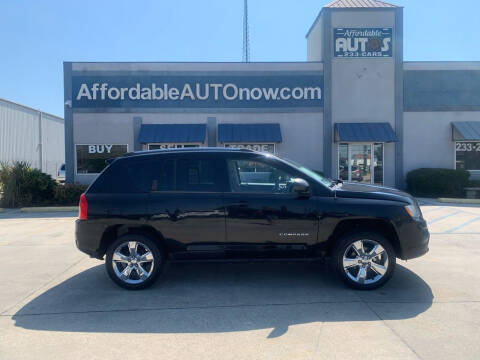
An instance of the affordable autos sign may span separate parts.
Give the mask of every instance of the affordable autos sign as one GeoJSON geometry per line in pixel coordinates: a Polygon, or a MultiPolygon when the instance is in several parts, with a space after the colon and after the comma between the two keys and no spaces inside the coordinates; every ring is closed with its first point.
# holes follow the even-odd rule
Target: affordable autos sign
{"type": "Polygon", "coordinates": [[[334,56],[337,57],[361,58],[378,57],[392,57],[392,28],[334,28],[334,56]]]}
{"type": "Polygon", "coordinates": [[[281,75],[247,75],[235,74],[231,75],[151,75],[125,76],[72,76],[72,106],[78,108],[105,108],[109,107],[124,108],[148,107],[153,108],[252,108],[263,107],[268,108],[309,107],[323,107],[323,74],[281,75]]]}

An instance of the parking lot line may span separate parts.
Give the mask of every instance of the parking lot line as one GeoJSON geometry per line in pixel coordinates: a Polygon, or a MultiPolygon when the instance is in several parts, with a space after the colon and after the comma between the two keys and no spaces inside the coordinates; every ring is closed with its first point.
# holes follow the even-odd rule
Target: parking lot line
{"type": "Polygon", "coordinates": [[[465,227],[466,226],[471,224],[475,222],[480,220],[480,216],[478,216],[464,223],[454,227],[448,230],[444,232],[446,233],[451,233],[455,232],[455,231],[465,227]]]}
{"type": "MultiPolygon", "coordinates": [[[[444,206],[440,206],[438,207],[434,207],[424,210],[422,210],[422,214],[424,214],[432,212],[446,208],[444,206]]],[[[421,207],[425,207],[427,206],[423,206],[421,207]]]]}
{"type": "Polygon", "coordinates": [[[428,223],[428,225],[430,225],[445,219],[458,214],[462,212],[461,210],[458,210],[454,212],[440,217],[436,218],[432,220],[427,221],[428,223]]]}

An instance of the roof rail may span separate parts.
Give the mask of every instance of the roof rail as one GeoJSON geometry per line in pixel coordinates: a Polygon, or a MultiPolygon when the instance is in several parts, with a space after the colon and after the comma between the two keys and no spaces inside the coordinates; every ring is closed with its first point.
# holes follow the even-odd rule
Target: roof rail
{"type": "Polygon", "coordinates": [[[192,147],[190,148],[170,148],[164,149],[144,150],[129,152],[123,155],[125,157],[140,155],[148,154],[169,153],[200,152],[204,152],[251,152],[255,153],[256,151],[254,150],[243,148],[215,147],[192,147]]]}

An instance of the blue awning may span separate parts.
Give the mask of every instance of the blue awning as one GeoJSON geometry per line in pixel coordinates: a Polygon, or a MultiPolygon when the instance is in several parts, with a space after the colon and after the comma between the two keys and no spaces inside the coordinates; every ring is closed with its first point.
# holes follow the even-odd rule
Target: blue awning
{"type": "Polygon", "coordinates": [[[466,121],[462,122],[452,122],[453,130],[453,140],[458,141],[470,141],[474,140],[476,141],[480,140],[480,121],[466,121]]]}
{"type": "Polygon", "coordinates": [[[394,131],[389,123],[335,123],[335,141],[356,142],[399,142],[394,131]]]}
{"type": "Polygon", "coordinates": [[[150,143],[202,143],[205,141],[206,133],[206,124],[143,124],[141,127],[138,141],[143,144],[150,143]]]}
{"type": "Polygon", "coordinates": [[[282,142],[282,137],[279,123],[260,123],[256,124],[218,124],[218,141],[221,143],[277,143],[282,142]]]}

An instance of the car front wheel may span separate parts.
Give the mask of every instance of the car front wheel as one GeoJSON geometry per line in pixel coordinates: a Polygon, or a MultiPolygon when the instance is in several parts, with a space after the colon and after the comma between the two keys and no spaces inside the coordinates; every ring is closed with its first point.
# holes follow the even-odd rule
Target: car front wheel
{"type": "Polygon", "coordinates": [[[120,237],[108,247],[106,255],[106,266],[107,272],[111,279],[121,287],[131,290],[142,289],[152,285],[156,278],[160,274],[164,264],[164,257],[163,253],[155,241],[142,235],[132,234],[128,234],[120,237]]]}
{"type": "Polygon", "coordinates": [[[378,288],[387,282],[393,274],[396,262],[395,252],[391,244],[385,237],[373,232],[363,232],[346,235],[340,238],[334,247],[332,257],[336,271],[345,283],[351,287],[358,289],[366,290],[378,288]]]}

